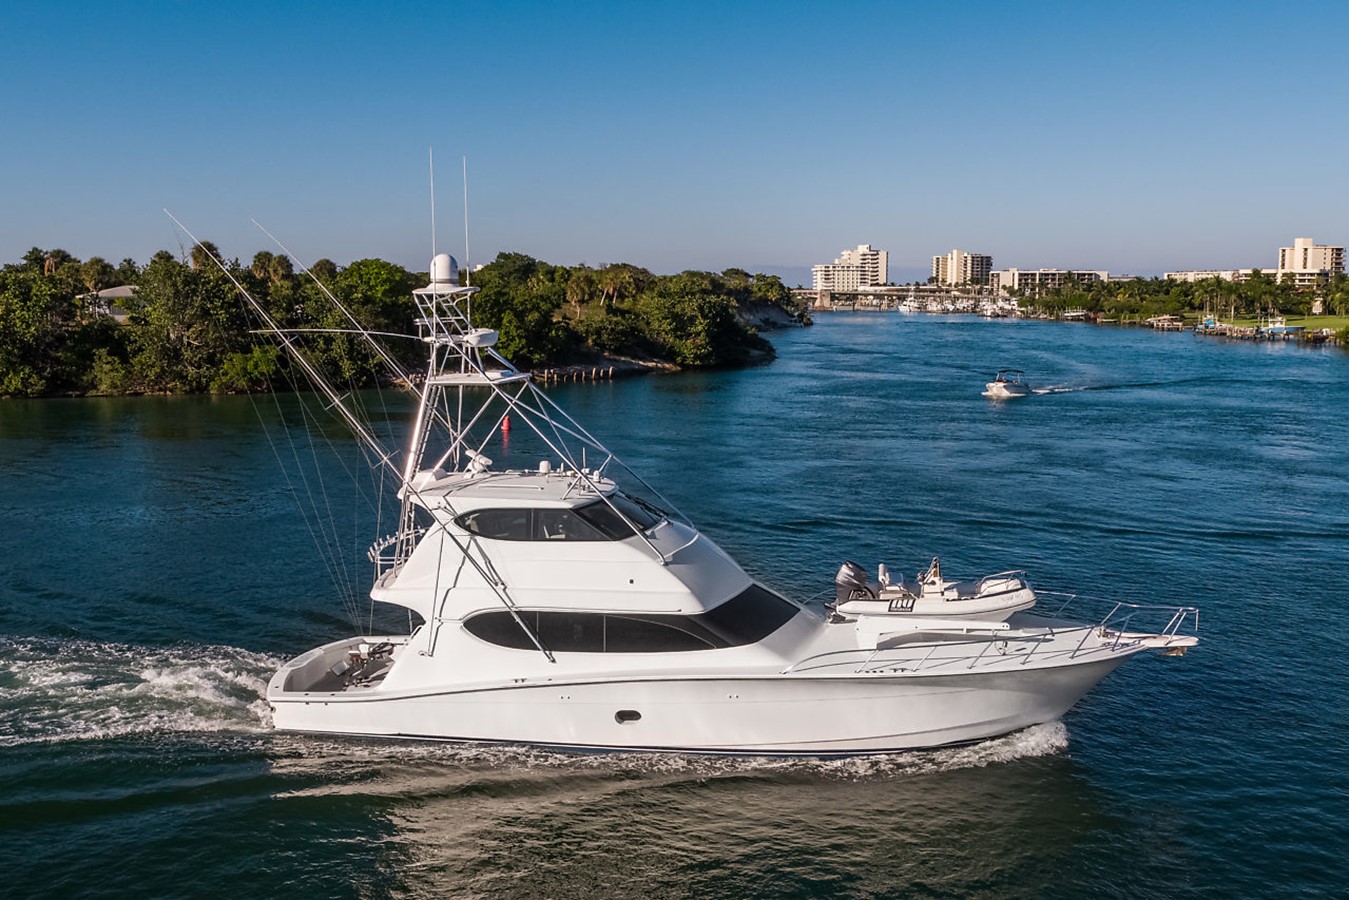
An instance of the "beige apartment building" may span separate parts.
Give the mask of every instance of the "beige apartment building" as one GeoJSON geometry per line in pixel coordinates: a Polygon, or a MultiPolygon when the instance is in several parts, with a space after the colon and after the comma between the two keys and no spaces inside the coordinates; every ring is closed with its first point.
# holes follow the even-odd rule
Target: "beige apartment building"
{"type": "Polygon", "coordinates": [[[832,264],[820,264],[812,267],[813,286],[816,291],[854,291],[886,284],[888,280],[888,251],[874,249],[868,244],[861,244],[854,250],[844,250],[832,264]]]}
{"type": "Polygon", "coordinates": [[[1316,245],[1312,238],[1296,238],[1293,247],[1280,247],[1277,274],[1279,282],[1291,277],[1297,286],[1313,286],[1321,277],[1344,273],[1344,248],[1325,245],[1316,245]]]}
{"type": "MultiPolygon", "coordinates": [[[[1296,238],[1292,247],[1280,247],[1277,267],[1273,270],[1263,270],[1280,281],[1291,280],[1299,287],[1314,286],[1321,278],[1344,273],[1344,248],[1325,245],[1316,245],[1312,238],[1296,238]]],[[[1194,282],[1215,278],[1236,282],[1247,281],[1257,269],[1246,268],[1234,270],[1200,270],[1165,272],[1164,278],[1177,281],[1194,282]]]]}
{"type": "Polygon", "coordinates": [[[987,284],[992,270],[992,255],[972,253],[954,248],[949,254],[932,257],[932,276],[936,284],[950,285],[973,284],[987,284]]]}
{"type": "Polygon", "coordinates": [[[1108,280],[1109,276],[1108,271],[1090,270],[1070,270],[1044,269],[1023,271],[1015,268],[990,272],[989,284],[996,291],[1020,290],[1030,294],[1037,294],[1062,287],[1071,282],[1082,284],[1108,280]]]}

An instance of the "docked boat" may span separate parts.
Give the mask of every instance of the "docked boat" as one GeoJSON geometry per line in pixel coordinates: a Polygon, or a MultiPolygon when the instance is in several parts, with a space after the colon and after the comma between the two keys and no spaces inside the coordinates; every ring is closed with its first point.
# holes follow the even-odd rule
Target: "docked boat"
{"type": "Polygon", "coordinates": [[[1002,369],[997,372],[993,381],[986,384],[985,396],[996,399],[1008,399],[1029,396],[1032,392],[1032,388],[1024,379],[1024,374],[1021,370],[1011,369],[1002,369]]]}
{"type": "Polygon", "coordinates": [[[1284,338],[1301,334],[1306,331],[1306,326],[1291,326],[1286,323],[1286,319],[1282,316],[1272,315],[1257,327],[1256,333],[1261,336],[1279,338],[1284,338]]]}
{"type": "MultiPolygon", "coordinates": [[[[424,377],[405,379],[419,397],[406,451],[390,450],[259,304],[253,310],[397,483],[398,527],[371,547],[374,601],[409,611],[407,633],[360,633],[318,646],[281,665],[265,692],[276,728],[293,731],[585,748],[744,754],[844,755],[928,747],[988,738],[1057,718],[1114,668],[1146,650],[1180,651],[1195,644],[1196,610],[1116,604],[1104,617],[1082,620],[1028,610],[980,619],[825,611],[782,596],[757,581],[495,350],[497,334],[469,322],[470,286],[460,286],[455,263],[442,253],[432,261],[429,285],[412,292],[429,358],[424,377]],[[497,468],[486,450],[508,415],[519,446],[527,433],[540,458],[524,468],[497,468]],[[1161,611],[1161,628],[1142,624],[1161,611]]],[[[1031,596],[1019,573],[991,576],[975,591],[941,580],[939,568],[918,589],[913,603],[940,602],[944,609],[998,593],[1031,596]]],[[[892,582],[877,593],[891,605],[907,587],[892,582]]]]}
{"type": "Polygon", "coordinates": [[[852,562],[843,563],[835,578],[836,598],[830,609],[834,616],[845,620],[869,617],[888,620],[894,617],[972,620],[1002,622],[1014,613],[1031,608],[1037,600],[1024,572],[1019,570],[1001,572],[974,580],[947,580],[942,577],[940,559],[934,557],[928,568],[910,580],[903,577],[893,578],[885,565],[880,565],[876,582],[868,581],[862,567],[852,562]]]}

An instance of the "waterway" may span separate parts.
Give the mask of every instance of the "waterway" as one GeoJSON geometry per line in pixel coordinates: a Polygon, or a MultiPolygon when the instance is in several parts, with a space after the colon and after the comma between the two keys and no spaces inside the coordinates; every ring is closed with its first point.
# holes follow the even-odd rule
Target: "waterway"
{"type": "MultiPolygon", "coordinates": [[[[801,598],[826,590],[841,559],[915,572],[939,554],[949,576],[1024,567],[1038,587],[1200,607],[1202,644],[1185,657],[1131,661],[1060,721],[971,747],[830,762],[603,755],[273,734],[261,693],[282,659],[352,631],[339,591],[359,596],[364,573],[354,561],[377,527],[346,474],[354,456],[338,428],[318,429],[320,457],[336,450],[322,484],[300,483],[276,435],[295,398],[138,398],[0,402],[0,882],[10,897],[238,896],[727,897],[1184,897],[1341,895],[1349,881],[1349,641],[1341,627],[1349,573],[1349,353],[1062,323],[845,313],[821,315],[815,328],[776,333],[777,362],[747,371],[650,377],[554,388],[552,393],[766,584],[801,598]],[[299,493],[322,497],[352,559],[324,557],[295,508],[299,493]],[[1001,404],[980,397],[981,385],[1001,366],[1018,366],[1043,394],[1001,404]]],[[[519,439],[494,453],[516,462],[530,451],[519,439]]]]}

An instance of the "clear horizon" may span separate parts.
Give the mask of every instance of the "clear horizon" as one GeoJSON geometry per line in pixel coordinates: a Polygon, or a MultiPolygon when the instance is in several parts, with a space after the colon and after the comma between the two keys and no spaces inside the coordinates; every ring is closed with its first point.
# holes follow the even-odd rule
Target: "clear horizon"
{"type": "Polygon", "coordinates": [[[187,241],[161,211],[165,207],[233,258],[276,248],[249,220],[268,226],[303,260],[377,257],[424,270],[431,250],[426,150],[435,148],[439,246],[464,258],[461,158],[468,157],[472,264],[512,249],[558,264],[630,262],[658,272],[739,267],[809,284],[809,267],[862,242],[889,251],[892,281],[926,278],[930,259],[955,247],[993,255],[995,268],[1087,268],[1147,276],[1168,270],[1270,267],[1296,236],[1341,246],[1349,242],[1343,205],[1349,174],[1339,163],[1349,135],[1338,90],[1349,70],[1341,49],[1349,8],[1322,7],[1305,17],[1275,4],[1135,4],[1127,11],[1061,3],[966,3],[957,15],[932,5],[859,3],[831,11],[799,4],[568,5],[386,4],[230,4],[228,9],[154,1],[132,5],[24,2],[6,12],[11,46],[0,62],[0,108],[11,134],[0,150],[5,215],[0,216],[0,263],[15,262],[33,246],[139,262],[187,241]]]}

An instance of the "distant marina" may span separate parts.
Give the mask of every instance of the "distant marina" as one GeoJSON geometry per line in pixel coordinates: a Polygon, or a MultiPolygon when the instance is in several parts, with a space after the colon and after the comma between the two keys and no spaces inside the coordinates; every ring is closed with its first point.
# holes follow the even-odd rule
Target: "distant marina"
{"type": "Polygon", "coordinates": [[[931,258],[931,276],[926,283],[889,284],[889,252],[864,243],[845,250],[831,263],[812,266],[812,288],[793,290],[793,299],[811,312],[894,310],[907,313],[967,314],[993,318],[1027,318],[1146,327],[1160,331],[1190,331],[1207,336],[1260,341],[1293,341],[1311,344],[1349,344],[1349,285],[1344,268],[1344,246],[1318,245],[1311,237],[1299,237],[1289,246],[1279,248],[1277,265],[1267,270],[1253,269],[1169,271],[1160,279],[1085,269],[994,269],[992,255],[957,249],[931,258]],[[1227,322],[1218,318],[1221,310],[1227,310],[1227,322]]]}
{"type": "Polygon", "coordinates": [[[1016,318],[1149,328],[1160,331],[1191,331],[1198,335],[1251,341],[1291,341],[1319,345],[1336,345],[1342,343],[1335,329],[1304,324],[1288,324],[1285,316],[1262,317],[1256,324],[1222,322],[1212,315],[1203,313],[1191,318],[1174,314],[1147,316],[1110,316],[1080,308],[1056,310],[1039,308],[1035,304],[981,290],[962,290],[936,285],[919,286],[880,286],[849,291],[820,291],[800,289],[793,292],[797,299],[805,303],[810,313],[892,311],[909,314],[976,315],[985,318],[1016,318]]]}

